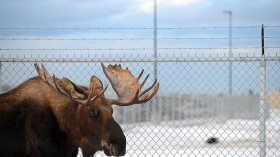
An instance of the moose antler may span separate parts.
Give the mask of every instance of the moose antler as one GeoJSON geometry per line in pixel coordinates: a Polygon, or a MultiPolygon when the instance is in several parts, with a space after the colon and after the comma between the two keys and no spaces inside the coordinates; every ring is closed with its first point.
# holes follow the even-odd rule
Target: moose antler
{"type": "MultiPolygon", "coordinates": [[[[61,81],[53,75],[53,77],[51,77],[49,73],[47,71],[43,64],[41,64],[42,68],[42,69],[39,67],[37,63],[34,64],[34,65],[38,73],[40,78],[50,86],[55,89],[62,94],[67,96],[68,97],[73,101],[79,104],[86,105],[93,103],[96,99],[100,97],[106,90],[108,86],[108,85],[103,89],[100,91],[99,89],[98,93],[95,92],[96,88],[93,84],[92,86],[92,79],[91,78],[90,87],[89,93],[87,99],[83,100],[80,100],[72,97],[71,93],[70,95],[70,90],[65,91],[65,90],[60,87],[57,82],[57,80],[61,81]]],[[[93,78],[95,78],[94,76],[93,78]]],[[[66,79],[65,77],[64,79],[66,79]]]]}
{"type": "Polygon", "coordinates": [[[101,64],[104,72],[107,78],[111,84],[118,97],[118,100],[111,100],[111,103],[114,104],[121,106],[128,106],[133,104],[137,104],[144,103],[150,100],[157,92],[159,88],[159,82],[157,85],[154,89],[154,90],[151,94],[147,93],[156,85],[157,80],[155,80],[153,84],[149,87],[146,90],[142,91],[141,90],[149,76],[148,74],[146,78],[145,78],[143,82],[140,85],[138,82],[144,71],[143,69],[137,78],[135,78],[127,68],[123,70],[120,65],[113,65],[115,66],[110,65],[106,68],[102,62],[101,64]]]}
{"type": "Polygon", "coordinates": [[[38,73],[40,78],[50,86],[53,87],[56,85],[52,82],[55,82],[56,78],[54,77],[52,78],[51,76],[47,71],[44,65],[42,64],[41,63],[42,69],[39,67],[37,63],[34,63],[35,69],[36,67],[37,73],[38,73]]]}
{"type": "Polygon", "coordinates": [[[51,81],[52,77],[50,75],[47,71],[44,65],[42,64],[41,63],[42,68],[41,70],[37,63],[34,63],[34,65],[36,69],[38,74],[39,74],[40,78],[44,80],[46,82],[52,84],[51,81]]]}

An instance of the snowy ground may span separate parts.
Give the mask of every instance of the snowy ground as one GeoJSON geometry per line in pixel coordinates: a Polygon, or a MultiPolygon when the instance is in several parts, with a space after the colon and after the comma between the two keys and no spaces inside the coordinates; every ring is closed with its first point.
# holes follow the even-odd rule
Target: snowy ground
{"type": "MultiPolygon", "coordinates": [[[[162,122],[158,124],[148,123],[133,125],[121,125],[126,135],[127,141],[127,154],[124,156],[153,156],[158,157],[167,156],[174,157],[172,156],[214,157],[234,156],[239,157],[252,157],[259,156],[260,149],[259,146],[259,122],[256,120],[228,120],[224,123],[218,123],[213,120],[209,119],[204,121],[204,125],[184,125],[189,123],[183,121],[177,122],[162,122]],[[217,137],[219,141],[215,144],[207,144],[205,141],[210,137],[217,137]]],[[[280,157],[280,111],[274,110],[267,121],[267,125],[266,134],[267,138],[266,149],[267,156],[272,157],[280,157]]],[[[96,156],[105,156],[102,152],[96,154],[96,156]]]]}

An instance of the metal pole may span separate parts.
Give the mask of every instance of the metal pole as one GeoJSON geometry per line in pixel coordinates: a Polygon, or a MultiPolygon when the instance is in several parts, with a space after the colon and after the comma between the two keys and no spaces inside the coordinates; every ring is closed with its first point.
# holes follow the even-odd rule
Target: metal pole
{"type": "MultiPolygon", "coordinates": [[[[157,56],[157,0],[154,0],[154,57],[156,60],[157,56]]],[[[157,63],[155,60],[154,65],[154,80],[158,79],[157,78],[157,63]]]]}
{"type": "MultiPolygon", "coordinates": [[[[157,0],[154,0],[154,60],[155,58],[154,65],[154,80],[158,79],[157,78],[157,60],[156,62],[157,56],[157,0]]],[[[158,97],[156,95],[154,99],[153,110],[153,116],[157,117],[155,119],[157,122],[158,120],[158,113],[157,111],[158,105],[157,106],[158,101],[157,103],[158,99],[157,101],[158,97]]]]}
{"type": "Polygon", "coordinates": [[[260,114],[259,120],[260,120],[260,157],[265,157],[266,155],[266,95],[265,97],[266,91],[266,64],[264,50],[264,29],[263,24],[261,29],[262,41],[262,52],[260,64],[260,94],[259,96],[260,106],[259,110],[260,114]]]}
{"type": "MultiPolygon", "coordinates": [[[[229,58],[233,57],[232,56],[232,12],[230,11],[224,11],[224,13],[229,15],[229,58]]],[[[229,83],[228,81],[229,85],[228,85],[229,87],[229,94],[232,95],[232,63],[233,62],[229,61],[229,83]]]]}

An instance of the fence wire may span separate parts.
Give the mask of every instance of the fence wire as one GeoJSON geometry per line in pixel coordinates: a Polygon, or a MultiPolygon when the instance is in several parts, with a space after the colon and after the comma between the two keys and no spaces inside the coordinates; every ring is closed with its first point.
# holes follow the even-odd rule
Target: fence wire
{"type": "MultiPolygon", "coordinates": [[[[161,85],[160,91],[152,101],[142,105],[136,105],[129,107],[114,107],[114,117],[121,126],[127,138],[127,156],[237,156],[257,156],[260,152],[259,146],[260,142],[259,137],[261,133],[259,129],[259,121],[260,115],[259,108],[260,104],[259,95],[260,91],[259,86],[260,64],[259,60],[241,62],[233,59],[231,60],[233,68],[233,95],[228,94],[228,61],[217,58],[208,59],[200,62],[192,61],[176,62],[171,58],[167,58],[165,62],[158,62],[158,79],[161,85]]],[[[265,116],[266,122],[266,140],[267,156],[279,156],[280,152],[280,146],[278,141],[280,140],[280,86],[279,82],[280,56],[270,56],[270,60],[266,62],[266,93],[265,114],[260,116],[265,116]]],[[[101,69],[100,62],[106,61],[106,58],[101,58],[95,62],[84,62],[79,58],[71,58],[74,60],[79,59],[79,62],[56,62],[54,61],[44,62],[45,66],[49,68],[49,71],[59,77],[67,77],[74,81],[84,85],[87,85],[91,75],[99,76],[105,84],[109,84],[104,75],[101,69]]],[[[37,75],[33,65],[34,62],[39,62],[41,58],[38,56],[34,58],[29,58],[29,62],[12,62],[1,58],[1,87],[2,91],[7,90],[18,85],[25,80],[29,78],[37,75]]],[[[153,74],[153,62],[146,62],[144,60],[140,62],[107,62],[104,64],[122,64],[123,67],[128,67],[135,76],[144,68],[146,74],[153,74]]],[[[115,97],[113,90],[109,89],[106,94],[109,97],[115,97]]],[[[102,156],[105,155],[101,152],[95,156],[102,156]]],[[[147,83],[148,85],[154,80],[151,78],[147,83]]]]}
{"type": "MultiPolygon", "coordinates": [[[[100,63],[109,64],[120,64],[124,67],[128,67],[135,76],[144,68],[146,74],[151,75],[146,84],[151,84],[154,80],[154,63],[157,62],[157,78],[161,85],[158,95],[146,104],[123,107],[114,106],[114,117],[121,126],[127,139],[127,149],[126,156],[193,156],[198,157],[229,156],[248,157],[265,155],[271,157],[280,157],[280,81],[279,26],[268,26],[264,28],[273,30],[267,33],[265,46],[260,45],[259,26],[251,27],[234,27],[238,36],[234,37],[233,56],[229,57],[227,43],[229,38],[224,36],[217,36],[203,31],[226,31],[229,27],[196,27],[158,28],[164,36],[159,39],[158,58],[154,58],[150,53],[154,51],[149,34],[152,28],[36,28],[0,28],[0,91],[4,92],[37,75],[33,63],[44,63],[51,73],[61,78],[66,77],[77,83],[87,86],[91,76],[96,75],[106,84],[110,84],[103,73],[100,63]],[[66,32],[71,31],[82,33],[92,31],[106,34],[101,38],[93,36],[65,35],[52,37],[43,34],[50,31],[66,32]],[[229,62],[232,66],[232,94],[229,94],[229,62]],[[202,45],[193,44],[199,40],[210,42],[210,45],[202,45]],[[196,29],[203,32],[191,36],[185,35],[196,29]],[[112,37],[110,31],[119,31],[124,34],[112,37]],[[131,31],[141,31],[136,37],[126,33],[131,31]],[[260,57],[262,47],[266,51],[264,60],[260,57]],[[261,72],[261,65],[265,65],[265,73],[261,72]],[[33,31],[32,35],[25,35],[26,31],[33,31]],[[243,31],[250,32],[245,37],[243,31]],[[266,83],[264,88],[260,88],[262,83],[266,83]],[[170,40],[177,41],[170,45],[170,40]],[[19,34],[13,33],[18,30],[19,34]],[[181,31],[184,36],[180,36],[181,31]],[[185,42],[189,40],[191,44],[185,42]],[[260,97],[263,92],[264,97],[260,97]]],[[[115,99],[116,95],[110,86],[105,95],[115,99]]],[[[99,152],[94,156],[105,156],[103,152],[99,152]]],[[[78,156],[82,157],[81,150],[78,156]]]]}

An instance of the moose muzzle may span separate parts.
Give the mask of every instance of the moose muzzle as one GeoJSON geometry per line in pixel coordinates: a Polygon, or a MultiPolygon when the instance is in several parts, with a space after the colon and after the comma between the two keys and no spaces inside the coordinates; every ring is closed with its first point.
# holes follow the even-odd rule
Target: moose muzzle
{"type": "Polygon", "coordinates": [[[107,130],[105,134],[103,135],[105,135],[101,141],[101,145],[104,152],[107,156],[124,156],[126,152],[126,138],[120,126],[114,121],[113,117],[107,125],[106,130],[107,130]]]}

